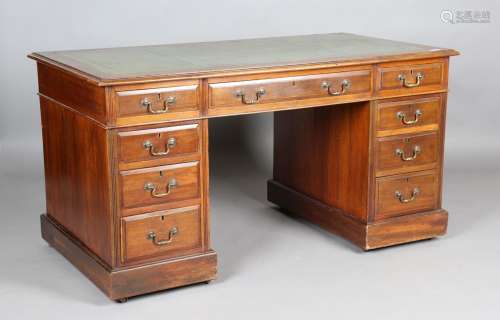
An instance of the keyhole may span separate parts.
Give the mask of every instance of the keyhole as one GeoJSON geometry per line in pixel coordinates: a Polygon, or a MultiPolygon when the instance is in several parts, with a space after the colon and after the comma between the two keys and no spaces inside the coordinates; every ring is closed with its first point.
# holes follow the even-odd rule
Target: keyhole
{"type": "Polygon", "coordinates": [[[163,177],[163,171],[160,171],[159,173],[160,177],[163,177]]]}
{"type": "Polygon", "coordinates": [[[161,94],[158,94],[158,101],[162,100],[161,99],[161,94]]]}
{"type": "Polygon", "coordinates": [[[161,220],[164,221],[165,217],[166,216],[161,216],[161,220]]]}
{"type": "Polygon", "coordinates": [[[291,84],[293,85],[291,86],[293,86],[297,85],[296,84],[295,80],[294,82],[293,80],[291,84]]]}

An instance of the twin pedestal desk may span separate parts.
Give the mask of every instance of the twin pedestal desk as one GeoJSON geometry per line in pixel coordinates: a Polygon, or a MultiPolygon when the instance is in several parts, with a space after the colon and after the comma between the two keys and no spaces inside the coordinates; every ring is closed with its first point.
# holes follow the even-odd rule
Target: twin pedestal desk
{"type": "Polygon", "coordinates": [[[29,57],[37,61],[40,104],[43,132],[46,190],[46,214],[41,216],[42,237],[69,260],[112,299],[123,301],[132,296],[214,279],[217,271],[217,255],[210,242],[208,139],[210,118],[251,113],[278,111],[274,115],[274,176],[268,183],[268,199],[291,214],[301,217],[347,239],[366,250],[439,236],[446,232],[448,214],[441,206],[442,172],[449,57],[458,53],[452,50],[346,34],[316,35],[170,45],[33,53],[29,57]]]}

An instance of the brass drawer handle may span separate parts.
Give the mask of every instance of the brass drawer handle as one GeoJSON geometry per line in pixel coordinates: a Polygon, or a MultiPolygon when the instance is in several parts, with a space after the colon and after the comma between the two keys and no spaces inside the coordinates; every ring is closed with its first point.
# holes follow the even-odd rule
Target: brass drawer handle
{"type": "Polygon", "coordinates": [[[141,105],[146,108],[149,113],[156,114],[161,114],[166,113],[170,110],[169,109],[170,106],[175,104],[176,102],[176,97],[172,96],[170,96],[164,101],[164,105],[163,109],[158,110],[154,110],[152,107],[152,103],[148,98],[144,98],[141,102],[141,105]]]}
{"type": "Polygon", "coordinates": [[[406,156],[404,150],[403,150],[399,148],[395,150],[395,154],[400,157],[402,161],[412,161],[416,159],[417,157],[421,152],[421,149],[418,145],[413,148],[413,152],[412,156],[406,156]]]}
{"type": "Polygon", "coordinates": [[[420,72],[416,73],[416,81],[413,83],[408,83],[405,75],[404,74],[400,74],[398,75],[398,79],[402,82],[403,86],[407,88],[412,88],[420,86],[421,84],[422,79],[424,78],[424,74],[420,72]]]}
{"type": "Polygon", "coordinates": [[[241,98],[241,102],[244,104],[249,105],[258,103],[260,100],[260,99],[266,92],[264,88],[260,88],[256,91],[255,95],[255,99],[248,100],[246,97],[246,94],[241,90],[237,90],[236,93],[236,97],[237,97],[241,98]]]}
{"type": "Polygon", "coordinates": [[[327,81],[325,81],[321,83],[321,87],[324,89],[327,89],[328,94],[332,96],[337,96],[345,94],[350,87],[351,87],[351,82],[348,80],[346,79],[341,82],[341,89],[338,91],[332,92],[331,89],[331,83],[327,81]]]}
{"type": "Polygon", "coordinates": [[[151,156],[163,156],[168,155],[171,149],[172,148],[176,146],[176,138],[172,137],[168,139],[166,144],[165,145],[165,151],[158,152],[154,150],[154,146],[152,142],[148,140],[143,143],[143,145],[145,149],[149,149],[151,156]]]}
{"type": "Polygon", "coordinates": [[[179,232],[177,228],[178,227],[175,227],[171,228],[168,234],[168,238],[164,240],[158,240],[158,238],[155,232],[153,231],[149,232],[147,237],[150,241],[151,239],[153,243],[158,246],[162,246],[170,244],[174,239],[174,238],[179,232]]]}
{"type": "Polygon", "coordinates": [[[407,125],[411,125],[416,124],[419,120],[423,113],[420,109],[417,109],[415,112],[414,119],[412,120],[407,120],[405,112],[400,111],[398,112],[397,112],[396,116],[401,120],[403,124],[407,125]]]}
{"type": "Polygon", "coordinates": [[[154,184],[149,182],[144,185],[144,190],[149,191],[152,197],[157,198],[161,198],[169,195],[173,189],[177,187],[177,183],[176,179],[172,178],[168,183],[166,189],[167,189],[165,193],[157,193],[157,186],[154,184]]]}
{"type": "Polygon", "coordinates": [[[395,197],[402,203],[408,203],[414,201],[420,193],[419,187],[418,189],[417,187],[412,190],[411,197],[409,198],[405,198],[403,194],[399,190],[395,191],[395,197]]]}

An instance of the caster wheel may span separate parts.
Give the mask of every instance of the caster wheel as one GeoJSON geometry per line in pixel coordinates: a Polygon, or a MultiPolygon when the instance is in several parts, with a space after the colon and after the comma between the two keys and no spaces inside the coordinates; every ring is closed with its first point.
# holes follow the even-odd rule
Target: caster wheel
{"type": "Polygon", "coordinates": [[[128,298],[120,298],[122,299],[118,299],[117,302],[120,303],[126,303],[128,300],[128,298]]]}

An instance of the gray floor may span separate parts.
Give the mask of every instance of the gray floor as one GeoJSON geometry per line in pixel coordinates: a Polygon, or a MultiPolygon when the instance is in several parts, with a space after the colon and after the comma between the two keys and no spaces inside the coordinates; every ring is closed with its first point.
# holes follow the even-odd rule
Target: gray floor
{"type": "Polygon", "coordinates": [[[6,152],[1,153],[0,212],[2,220],[0,227],[0,308],[3,319],[251,319],[258,317],[296,319],[323,318],[352,319],[369,317],[376,319],[498,319],[500,312],[500,209],[499,205],[500,175],[497,156],[465,158],[459,153],[447,154],[444,206],[450,211],[449,234],[443,238],[364,253],[342,240],[306,223],[286,217],[265,200],[265,184],[268,174],[243,157],[237,159],[240,164],[238,168],[227,166],[233,159],[228,156],[216,158],[212,165],[213,246],[219,252],[220,278],[209,285],[197,285],[136,298],[125,304],[118,304],[108,300],[98,289],[63,258],[40,239],[38,217],[44,207],[42,174],[39,166],[41,160],[38,150],[31,155],[17,159],[6,152]],[[17,168],[28,168],[20,172],[6,167],[15,160],[17,168]]]}

